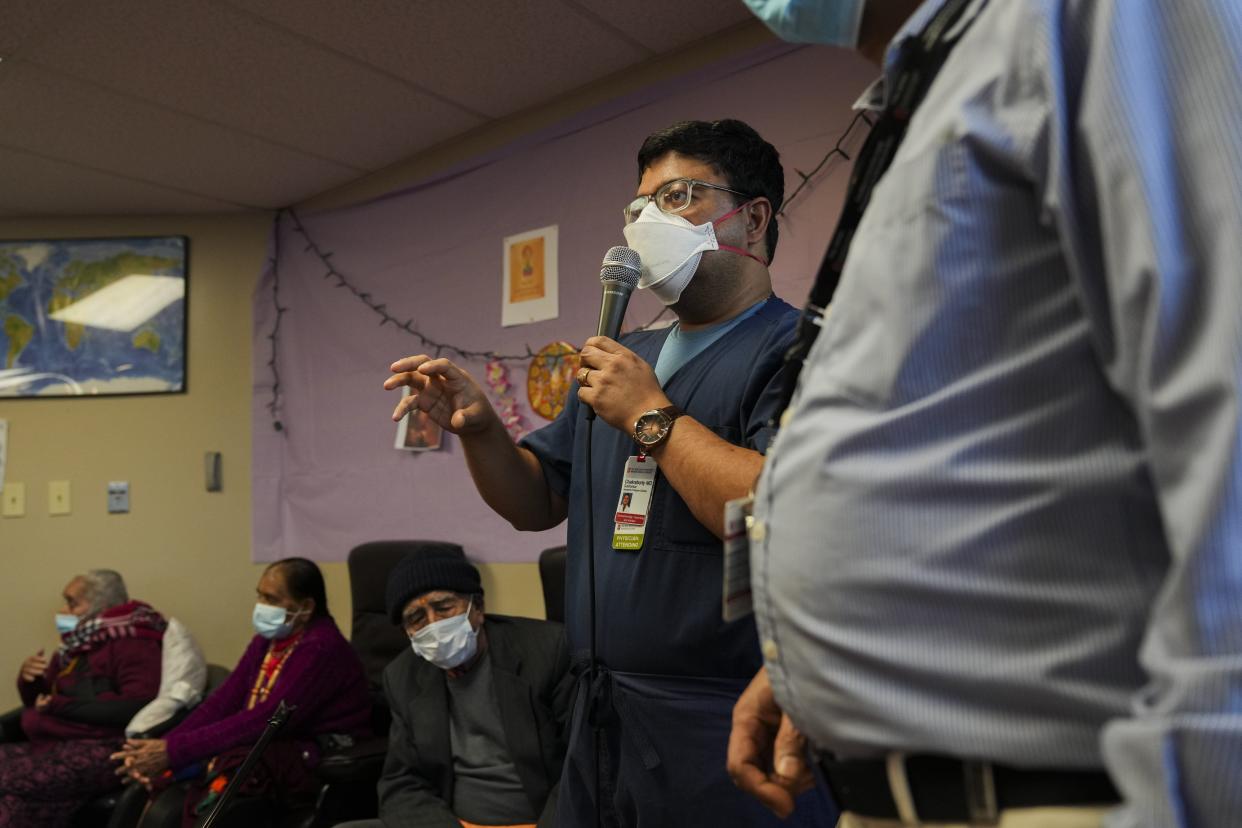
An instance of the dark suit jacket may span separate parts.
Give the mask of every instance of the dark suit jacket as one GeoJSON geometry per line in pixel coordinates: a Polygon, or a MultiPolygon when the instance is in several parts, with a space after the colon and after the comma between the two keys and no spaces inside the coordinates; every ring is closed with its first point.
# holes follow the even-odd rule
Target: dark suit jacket
{"type": "MultiPolygon", "coordinates": [[[[556,793],[566,747],[570,698],[573,687],[563,629],[559,623],[487,614],[484,624],[494,684],[508,749],[541,828],[555,825],[556,793]]],[[[450,743],[448,696],[445,672],[407,650],[386,667],[382,682],[392,713],[388,752],[378,789],[381,817],[386,828],[461,828],[452,810],[454,774],[450,743]]]]}

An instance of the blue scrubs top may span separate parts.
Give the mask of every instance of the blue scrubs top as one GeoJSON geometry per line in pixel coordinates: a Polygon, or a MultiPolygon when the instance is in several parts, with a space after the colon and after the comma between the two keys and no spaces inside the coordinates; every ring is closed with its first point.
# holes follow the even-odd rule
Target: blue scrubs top
{"type": "MultiPolygon", "coordinates": [[[[672,676],[752,677],[762,664],[755,625],[751,617],[726,624],[722,618],[722,542],[697,521],[667,479],[658,475],[642,549],[618,552],[610,547],[625,460],[638,452],[632,438],[597,419],[593,435],[593,494],[599,660],[613,671],[672,676]]],[[[764,452],[775,431],[767,423],[778,414],[784,355],[792,338],[798,312],[773,296],[752,314],[682,366],[663,387],[667,396],[690,416],[730,443],[764,452]]],[[[586,488],[580,476],[586,468],[585,409],[578,404],[576,384],[559,419],[521,441],[539,458],[549,486],[569,503],[566,626],[572,656],[585,659],[589,646],[589,592],[586,523],[586,488]]],[[[654,365],[670,330],[637,332],[623,337],[621,343],[654,365]]]]}

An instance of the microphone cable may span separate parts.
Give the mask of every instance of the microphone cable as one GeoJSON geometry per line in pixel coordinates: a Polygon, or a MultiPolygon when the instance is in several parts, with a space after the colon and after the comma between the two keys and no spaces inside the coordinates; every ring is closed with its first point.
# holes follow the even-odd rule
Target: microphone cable
{"type": "Polygon", "coordinates": [[[585,468],[586,475],[585,496],[587,501],[586,528],[588,540],[589,624],[590,633],[587,671],[588,683],[586,716],[591,727],[592,757],[592,768],[594,780],[593,795],[595,818],[595,828],[602,828],[602,801],[600,764],[601,730],[596,709],[596,699],[598,663],[597,656],[597,588],[595,559],[596,555],[594,531],[593,466],[593,449],[592,445],[593,427],[596,419],[594,410],[588,408],[586,419],[585,448],[586,453],[585,468]]]}
{"type": "MultiPolygon", "coordinates": [[[[586,455],[584,492],[586,500],[587,567],[589,586],[589,625],[587,717],[591,728],[594,814],[596,828],[602,828],[601,754],[603,738],[596,692],[602,689],[599,684],[596,556],[593,479],[593,428],[596,418],[596,411],[588,405],[585,412],[586,428],[584,439],[586,455]]],[[[638,283],[641,267],[639,254],[632,249],[618,246],[610,249],[604,257],[600,277],[604,290],[597,335],[617,339],[630,295],[638,283]]],[[[611,690],[607,696],[611,704],[611,690]]]]}

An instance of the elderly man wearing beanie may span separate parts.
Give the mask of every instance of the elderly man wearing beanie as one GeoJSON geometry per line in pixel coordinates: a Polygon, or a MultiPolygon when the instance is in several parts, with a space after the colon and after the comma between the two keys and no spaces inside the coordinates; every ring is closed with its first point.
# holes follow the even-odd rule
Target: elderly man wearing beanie
{"type": "Polygon", "coordinates": [[[388,752],[378,791],[382,821],[352,822],[355,827],[382,825],[391,828],[458,828],[474,826],[555,826],[556,790],[563,764],[572,681],[562,626],[553,622],[486,614],[479,571],[462,557],[447,553],[423,553],[408,556],[396,566],[387,583],[386,605],[389,617],[409,635],[412,649],[397,657],[385,670],[383,684],[392,713],[388,752]]]}

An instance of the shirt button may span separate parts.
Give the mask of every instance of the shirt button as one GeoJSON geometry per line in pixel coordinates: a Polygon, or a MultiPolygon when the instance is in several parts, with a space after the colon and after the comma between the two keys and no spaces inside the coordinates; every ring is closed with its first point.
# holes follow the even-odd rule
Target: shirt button
{"type": "Polygon", "coordinates": [[[777,661],[780,655],[780,651],[776,642],[770,639],[766,639],[762,642],[761,651],[763,656],[766,661],[777,661]]]}
{"type": "Polygon", "coordinates": [[[760,520],[754,520],[751,525],[749,530],[750,538],[753,543],[762,543],[766,536],[766,526],[764,522],[760,520]]]}

